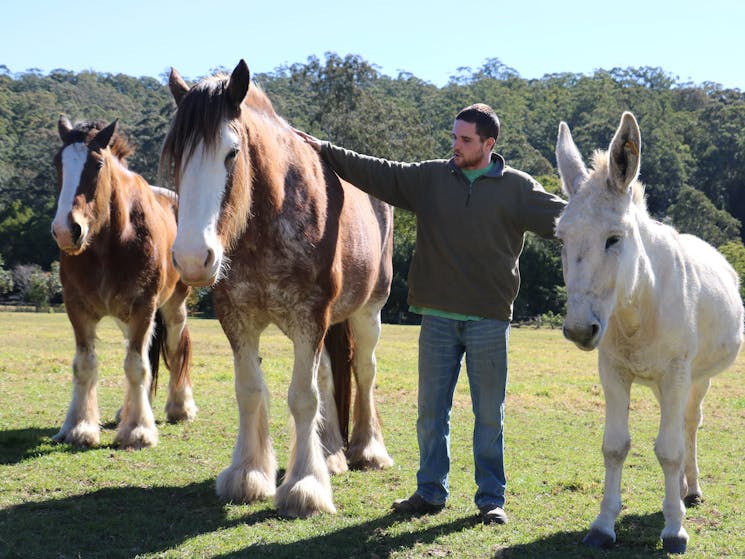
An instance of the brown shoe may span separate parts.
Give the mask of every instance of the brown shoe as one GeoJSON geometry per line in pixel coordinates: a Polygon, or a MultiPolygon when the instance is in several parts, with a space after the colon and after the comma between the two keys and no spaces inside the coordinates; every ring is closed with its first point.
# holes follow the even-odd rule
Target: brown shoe
{"type": "Polygon", "coordinates": [[[487,506],[480,509],[480,515],[481,519],[484,524],[506,524],[508,520],[505,512],[500,506],[487,506]]]}
{"type": "Polygon", "coordinates": [[[396,512],[403,514],[416,515],[420,515],[438,513],[444,508],[445,504],[434,504],[427,501],[417,493],[415,493],[407,499],[397,499],[392,505],[392,509],[396,512]]]}

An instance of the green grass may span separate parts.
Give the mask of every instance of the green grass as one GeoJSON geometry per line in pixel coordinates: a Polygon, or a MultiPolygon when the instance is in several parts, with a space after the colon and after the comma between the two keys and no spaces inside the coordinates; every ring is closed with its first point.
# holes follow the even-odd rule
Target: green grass
{"type": "MultiPolygon", "coordinates": [[[[190,320],[194,344],[194,392],[200,412],[192,424],[170,425],[164,422],[165,388],[154,401],[161,437],[156,448],[133,452],[112,449],[114,416],[123,399],[123,342],[113,322],[104,321],[100,327],[98,349],[101,367],[99,394],[103,429],[101,447],[87,451],[50,443],[64,418],[71,393],[72,332],[64,314],[0,313],[0,558],[154,558],[318,557],[368,559],[424,557],[469,558],[611,558],[666,557],[658,540],[661,527],[662,474],[653,452],[659,410],[648,388],[634,387],[631,412],[632,448],[623,473],[624,508],[617,523],[618,545],[611,551],[590,550],[579,543],[598,510],[603,480],[601,445],[604,405],[596,369],[596,354],[582,353],[562,338],[558,330],[512,329],[506,427],[507,506],[510,522],[507,526],[483,526],[476,521],[471,443],[472,416],[465,374],[458,385],[452,419],[451,499],[443,513],[414,520],[390,514],[390,502],[413,492],[418,458],[415,433],[416,403],[416,351],[418,327],[385,325],[378,356],[377,398],[388,449],[397,464],[385,471],[351,472],[332,478],[337,513],[300,520],[279,519],[268,501],[245,506],[219,503],[214,492],[214,478],[229,463],[237,427],[231,352],[215,320],[190,320]]],[[[688,558],[745,557],[745,470],[741,465],[745,452],[745,355],[734,366],[715,380],[706,400],[699,455],[705,504],[689,511],[685,525],[691,537],[688,558]]],[[[289,434],[286,398],[291,360],[291,344],[275,330],[269,330],[262,341],[263,364],[272,396],[272,435],[281,468],[287,463],[289,434]]]]}

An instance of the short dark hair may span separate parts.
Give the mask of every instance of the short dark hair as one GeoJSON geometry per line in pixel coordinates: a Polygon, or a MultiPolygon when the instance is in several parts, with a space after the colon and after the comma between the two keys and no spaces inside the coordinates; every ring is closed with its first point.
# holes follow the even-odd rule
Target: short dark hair
{"type": "Polygon", "coordinates": [[[482,140],[490,138],[498,139],[500,131],[500,123],[497,115],[491,107],[483,103],[477,103],[464,108],[457,114],[456,119],[475,124],[476,130],[482,140]]]}

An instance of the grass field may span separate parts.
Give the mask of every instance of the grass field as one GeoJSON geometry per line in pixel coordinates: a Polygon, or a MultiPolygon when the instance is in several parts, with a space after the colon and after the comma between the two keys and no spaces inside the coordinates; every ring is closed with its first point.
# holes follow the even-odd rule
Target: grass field
{"type": "MultiPolygon", "coordinates": [[[[662,473],[652,450],[658,422],[658,407],[648,388],[634,387],[631,414],[632,448],[625,466],[623,485],[624,508],[617,523],[618,542],[612,551],[588,549],[579,543],[599,508],[603,475],[601,447],[604,404],[596,370],[596,353],[582,353],[562,338],[559,330],[512,329],[506,427],[507,506],[510,522],[505,526],[484,526],[476,520],[471,444],[472,416],[465,374],[459,382],[453,411],[451,497],[443,513],[414,520],[390,514],[390,502],[413,492],[418,458],[415,433],[417,326],[385,326],[378,356],[377,398],[389,452],[397,464],[385,471],[351,472],[332,478],[337,514],[290,521],[277,516],[269,502],[241,505],[219,503],[214,492],[215,476],[229,463],[238,423],[233,390],[232,354],[216,320],[190,320],[194,347],[193,389],[201,412],[191,424],[170,425],[164,422],[165,388],[154,401],[161,439],[156,448],[135,452],[113,449],[114,415],[124,399],[123,342],[112,321],[104,321],[99,330],[99,397],[103,427],[101,447],[87,451],[50,443],[64,418],[71,393],[72,332],[65,314],[0,313],[0,558],[216,558],[271,557],[379,559],[421,557],[448,558],[613,558],[666,557],[658,540],[661,529],[662,473]]],[[[685,525],[690,535],[688,558],[745,558],[745,354],[734,366],[715,380],[704,404],[705,416],[699,439],[704,505],[688,511],[685,525]]],[[[262,339],[263,364],[272,396],[272,435],[281,468],[287,463],[289,433],[285,400],[291,362],[291,344],[274,329],[262,339]]]]}

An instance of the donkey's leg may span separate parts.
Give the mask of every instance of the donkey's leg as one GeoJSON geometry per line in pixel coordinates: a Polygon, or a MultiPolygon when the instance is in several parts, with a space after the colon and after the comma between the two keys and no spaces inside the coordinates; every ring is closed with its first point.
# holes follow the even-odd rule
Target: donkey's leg
{"type": "Polygon", "coordinates": [[[180,283],[171,298],[160,308],[166,328],[166,351],[169,374],[168,395],[165,408],[167,418],[169,422],[177,422],[187,420],[193,420],[196,416],[198,409],[194,401],[190,376],[191,358],[191,341],[186,322],[187,312],[185,300],[189,290],[180,283]]]}
{"type": "Polygon", "coordinates": [[[330,359],[327,351],[324,347],[321,354],[318,376],[318,380],[321,410],[319,433],[328,469],[333,474],[345,473],[348,468],[343,439],[341,434],[338,415],[334,397],[334,387],[330,359]]]}
{"type": "Polygon", "coordinates": [[[154,308],[141,308],[132,312],[128,326],[129,331],[127,348],[124,363],[124,369],[127,381],[127,387],[124,404],[121,411],[118,429],[113,443],[123,448],[139,449],[157,445],[158,439],[157,429],[149,398],[151,378],[150,364],[147,356],[153,325],[154,308]]]}
{"type": "Polygon", "coordinates": [[[293,373],[288,395],[288,402],[294,420],[295,430],[294,444],[284,481],[277,491],[275,502],[280,514],[291,517],[306,517],[317,512],[336,512],[332,499],[332,493],[329,472],[325,462],[318,432],[319,414],[319,396],[317,382],[317,373],[321,354],[322,332],[312,336],[306,333],[293,336],[294,352],[294,360],[293,373]]]}
{"type": "Polygon", "coordinates": [[[663,513],[665,520],[665,526],[661,534],[664,550],[670,553],[684,553],[687,545],[688,535],[682,524],[685,514],[685,509],[681,494],[681,481],[685,458],[684,418],[686,404],[690,387],[690,370],[686,370],[684,365],[676,364],[676,369],[668,370],[660,383],[660,398],[661,418],[658,436],[655,443],[655,453],[664,473],[665,485],[665,496],[663,502],[663,513]]]}
{"type": "Polygon", "coordinates": [[[70,310],[71,304],[68,308],[68,315],[72,323],[76,342],[76,352],[72,363],[73,371],[73,388],[72,399],[64,422],[60,430],[53,438],[55,442],[72,444],[78,446],[97,446],[100,442],[99,410],[97,400],[97,389],[98,365],[95,349],[95,332],[97,321],[89,317],[76,314],[70,310]]]}
{"type": "Polygon", "coordinates": [[[697,432],[702,422],[702,403],[710,385],[710,377],[692,384],[687,403],[685,413],[685,473],[682,478],[681,489],[681,495],[684,499],[685,506],[690,507],[697,506],[703,502],[703,495],[699,483],[699,471],[697,463],[697,432]]]}
{"type": "Polygon", "coordinates": [[[265,326],[247,328],[237,321],[227,321],[220,319],[233,348],[235,376],[235,391],[239,414],[238,434],[230,466],[218,475],[216,485],[217,494],[221,500],[242,503],[248,503],[273,496],[276,489],[276,459],[269,435],[269,394],[263,379],[258,349],[260,333],[265,326]]]}
{"type": "Polygon", "coordinates": [[[351,317],[350,322],[355,346],[353,362],[357,387],[352,434],[347,454],[350,464],[359,468],[383,468],[392,466],[393,462],[386,449],[374,399],[374,388],[376,373],[376,363],[374,351],[380,337],[381,327],[379,306],[368,305],[351,317]]]}
{"type": "Polygon", "coordinates": [[[605,426],[602,449],[604,457],[605,472],[604,495],[601,503],[600,512],[592,524],[588,533],[582,541],[586,544],[594,547],[607,548],[612,546],[616,539],[614,527],[615,521],[621,510],[621,480],[623,464],[630,448],[630,436],[628,426],[628,416],[631,382],[620,375],[618,371],[600,355],[600,373],[606,404],[605,426]]]}

